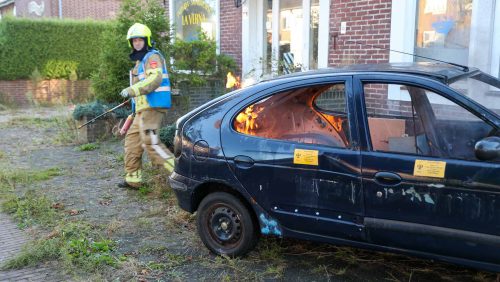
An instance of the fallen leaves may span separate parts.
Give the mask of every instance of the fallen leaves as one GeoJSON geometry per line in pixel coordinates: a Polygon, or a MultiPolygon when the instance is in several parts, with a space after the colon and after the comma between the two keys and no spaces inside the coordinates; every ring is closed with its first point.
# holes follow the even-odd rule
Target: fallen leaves
{"type": "Polygon", "coordinates": [[[102,199],[104,200],[100,200],[99,203],[100,205],[104,206],[108,206],[112,203],[112,199],[102,199]]]}
{"type": "Polygon", "coordinates": [[[57,202],[57,203],[52,204],[52,206],[51,206],[53,209],[60,210],[64,209],[64,204],[62,203],[57,202]]]}
{"type": "Polygon", "coordinates": [[[65,212],[69,214],[71,216],[79,215],[80,214],[84,212],[86,210],[84,209],[79,210],[75,209],[70,209],[72,210],[66,210],[65,212]]]}

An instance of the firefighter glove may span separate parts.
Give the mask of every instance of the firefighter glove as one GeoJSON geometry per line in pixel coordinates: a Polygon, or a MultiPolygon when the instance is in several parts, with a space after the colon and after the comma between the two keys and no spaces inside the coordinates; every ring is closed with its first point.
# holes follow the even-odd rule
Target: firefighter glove
{"type": "Polygon", "coordinates": [[[127,90],[128,89],[123,89],[120,94],[120,96],[122,96],[124,98],[129,98],[130,96],[127,90]]]}

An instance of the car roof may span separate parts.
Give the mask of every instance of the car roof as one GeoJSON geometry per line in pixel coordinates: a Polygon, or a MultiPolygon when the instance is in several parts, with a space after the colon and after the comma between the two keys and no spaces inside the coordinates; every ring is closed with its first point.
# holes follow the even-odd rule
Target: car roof
{"type": "Polygon", "coordinates": [[[284,75],[270,80],[307,76],[313,75],[340,74],[346,74],[377,73],[398,73],[418,75],[441,81],[442,82],[448,84],[452,83],[464,77],[468,77],[476,74],[480,72],[477,68],[462,67],[443,63],[423,62],[416,62],[414,63],[395,63],[373,64],[361,64],[315,70],[284,75]]]}

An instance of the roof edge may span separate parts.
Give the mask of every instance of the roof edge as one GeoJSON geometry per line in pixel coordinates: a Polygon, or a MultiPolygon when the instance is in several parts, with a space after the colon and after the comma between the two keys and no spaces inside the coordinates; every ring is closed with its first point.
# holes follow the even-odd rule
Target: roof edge
{"type": "Polygon", "coordinates": [[[8,0],[4,2],[5,3],[0,2],[0,8],[2,8],[8,5],[13,4],[14,4],[15,0],[8,0]]]}

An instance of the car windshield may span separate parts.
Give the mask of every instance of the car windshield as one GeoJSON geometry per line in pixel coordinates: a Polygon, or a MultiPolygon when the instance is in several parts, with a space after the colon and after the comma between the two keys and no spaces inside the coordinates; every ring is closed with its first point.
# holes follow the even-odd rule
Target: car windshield
{"type": "Polygon", "coordinates": [[[493,112],[500,116],[500,80],[496,78],[483,73],[479,73],[481,74],[475,76],[462,79],[450,84],[451,87],[461,93],[479,103],[493,112]]]}

